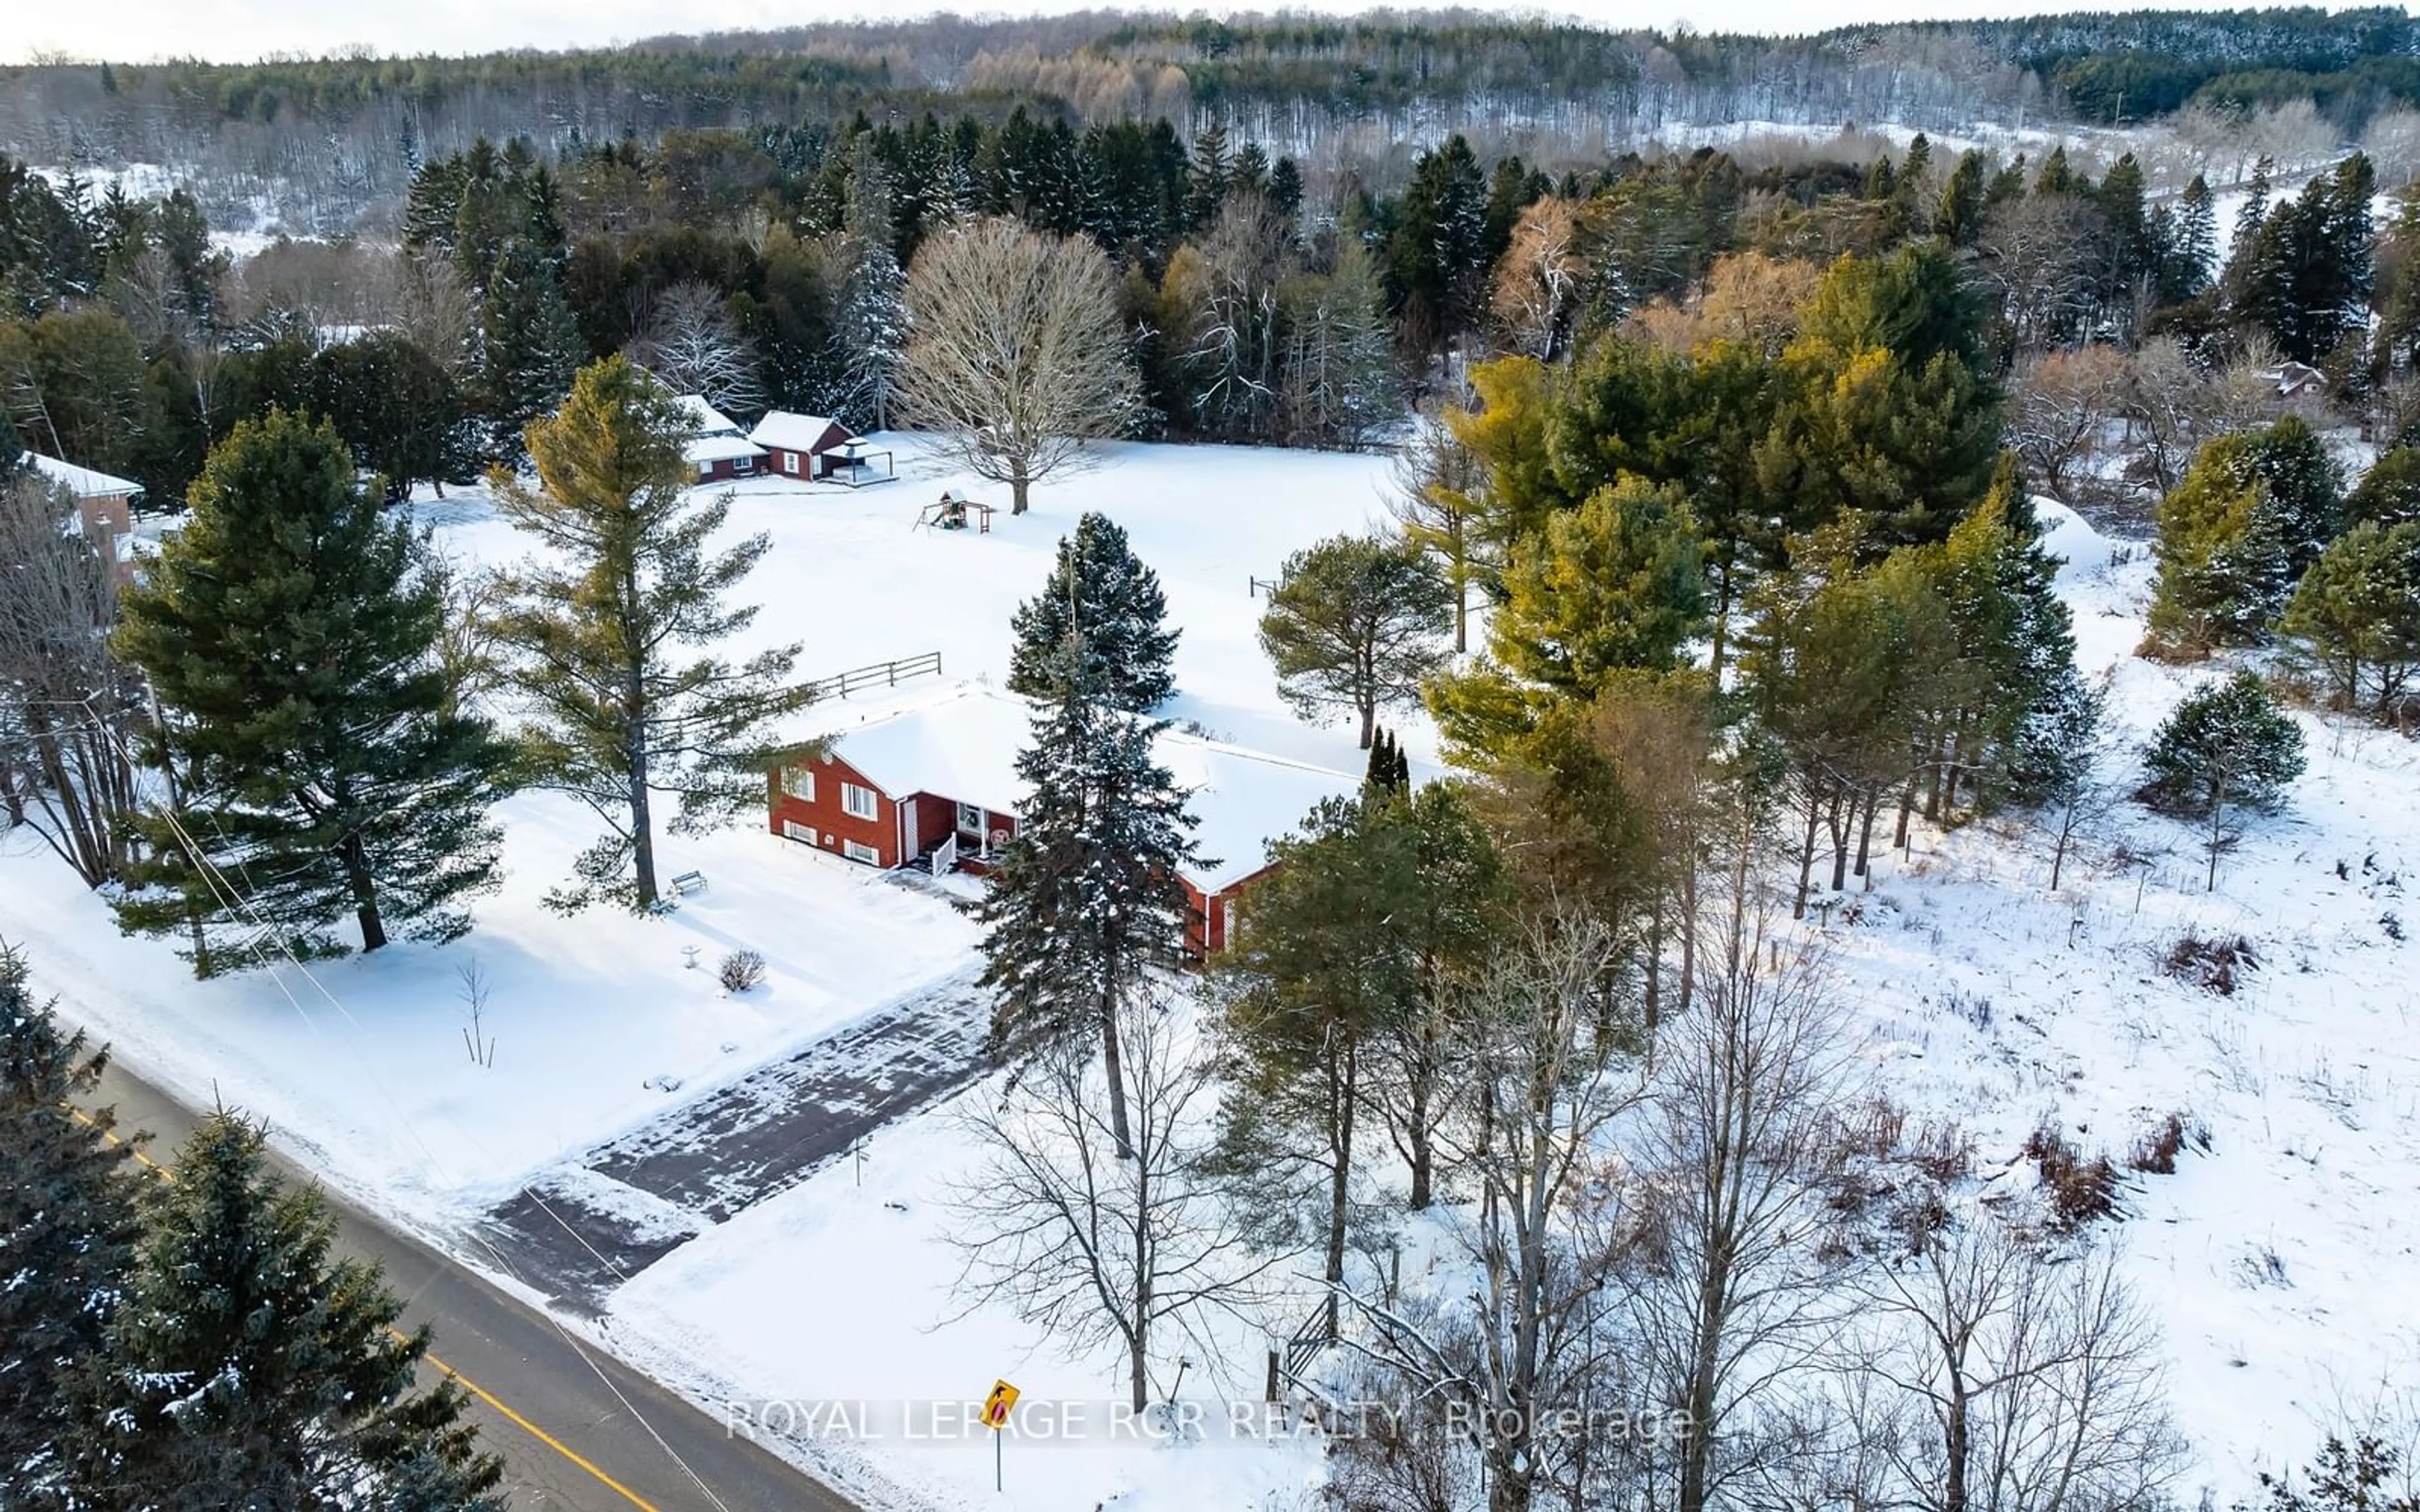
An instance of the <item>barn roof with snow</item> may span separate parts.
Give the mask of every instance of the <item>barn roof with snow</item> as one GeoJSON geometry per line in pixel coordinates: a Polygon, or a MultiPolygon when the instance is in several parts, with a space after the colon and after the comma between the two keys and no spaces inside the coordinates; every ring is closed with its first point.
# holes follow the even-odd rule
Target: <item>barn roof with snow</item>
{"type": "Polygon", "coordinates": [[[674,394],[674,401],[696,428],[683,449],[684,459],[695,468],[709,468],[714,464],[762,456],[765,450],[742,435],[737,424],[699,393],[674,394]]]}
{"type": "Polygon", "coordinates": [[[145,492],[141,484],[29,451],[23,454],[24,462],[54,483],[66,486],[78,499],[130,498],[145,492]]]}
{"type": "MultiPolygon", "coordinates": [[[[1021,698],[969,684],[910,705],[872,713],[862,723],[825,732],[829,750],[895,798],[920,792],[1015,813],[1026,791],[1015,769],[1015,756],[1029,741],[1033,704],[1021,698]]],[[[1170,728],[1155,742],[1155,756],[1187,794],[1198,852],[1211,863],[1187,869],[1187,877],[1204,893],[1217,893],[1266,868],[1265,843],[1295,829],[1319,801],[1357,794],[1362,778],[1205,738],[1170,728]]]]}
{"type": "MultiPolygon", "coordinates": [[[[766,448],[811,452],[820,448],[838,422],[828,417],[775,410],[766,413],[750,433],[750,440],[766,448]]],[[[845,440],[848,434],[845,427],[841,427],[845,440]]]]}

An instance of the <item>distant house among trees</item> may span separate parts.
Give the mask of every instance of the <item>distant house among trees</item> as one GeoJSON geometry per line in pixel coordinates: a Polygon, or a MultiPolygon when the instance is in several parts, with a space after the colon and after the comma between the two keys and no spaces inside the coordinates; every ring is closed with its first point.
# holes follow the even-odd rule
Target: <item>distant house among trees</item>
{"type": "Polygon", "coordinates": [[[767,450],[742,433],[737,424],[699,394],[680,394],[675,401],[698,427],[684,448],[684,455],[701,483],[757,475],[765,461],[767,450]]]}
{"type": "MultiPolygon", "coordinates": [[[[1022,791],[1015,767],[1015,753],[1030,738],[1032,705],[1019,697],[964,686],[917,705],[877,713],[859,726],[785,754],[768,778],[769,828],[776,835],[870,866],[982,871],[1016,833],[1022,791]]],[[[1268,870],[1264,848],[1324,799],[1357,794],[1362,778],[1171,730],[1160,733],[1153,754],[1187,793],[1202,863],[1180,875],[1187,903],[1187,950],[1197,957],[1224,949],[1242,888],[1268,870]]]]}
{"type": "Polygon", "coordinates": [[[133,564],[130,548],[132,540],[132,504],[145,490],[140,484],[30,451],[24,454],[25,463],[51,482],[63,486],[74,495],[81,521],[87,534],[107,554],[117,580],[121,585],[132,578],[133,564]]]}
{"type": "Polygon", "coordinates": [[[747,438],[765,451],[767,471],[784,476],[818,480],[830,479],[849,467],[847,444],[857,440],[857,435],[836,419],[778,410],[768,411],[747,438]]]}

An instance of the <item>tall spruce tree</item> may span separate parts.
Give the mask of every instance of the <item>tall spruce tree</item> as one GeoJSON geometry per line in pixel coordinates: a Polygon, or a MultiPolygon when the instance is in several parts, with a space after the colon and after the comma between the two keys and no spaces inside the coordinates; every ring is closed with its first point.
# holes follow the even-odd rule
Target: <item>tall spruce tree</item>
{"type": "Polygon", "coordinates": [[[844,266],[833,322],[833,335],[858,419],[876,429],[888,428],[893,370],[906,341],[905,276],[894,252],[894,229],[888,176],[870,136],[861,138],[848,185],[844,227],[844,266]]]}
{"type": "Polygon", "coordinates": [[[976,913],[985,926],[983,984],[998,993],[989,1044],[995,1057],[1012,1062],[1098,1045],[1107,1070],[1113,1137],[1122,1155],[1131,1150],[1127,1093],[1117,1030],[1118,1014],[1142,987],[1146,966],[1173,958],[1187,939],[1188,910],[1179,872],[1197,858],[1184,794],[1153,751],[1163,723],[1123,712],[1099,695],[1086,675],[1078,626],[1063,644],[1063,670],[1051,675],[1016,768],[1028,795],[1018,812],[1018,827],[976,913]]]}
{"type": "Polygon", "coordinates": [[[579,366],[583,348],[576,320],[563,292],[559,271],[535,241],[518,238],[505,244],[487,283],[479,317],[481,397],[490,455],[501,459],[520,456],[525,426],[562,401],[579,366]]]}
{"type": "Polygon", "coordinates": [[[108,1110],[79,1119],[69,1104],[90,1094],[101,1075],[106,1052],[88,1053],[82,1032],[63,1035],[50,1006],[34,1000],[23,954],[0,945],[0,1164],[9,1175],[0,1186],[0,1506],[70,1505],[68,1445],[90,1428],[79,1382],[100,1354],[127,1282],[138,1230],[134,1196],[122,1171],[132,1147],[111,1142],[108,1110]]]}
{"type": "Polygon", "coordinates": [[[1086,513],[1071,536],[1062,537],[1054,568],[1043,591],[1015,610],[1009,689],[1032,699],[1059,697],[1070,643],[1080,643],[1082,662],[1077,672],[1084,687],[1108,708],[1146,715],[1174,693],[1171,661],[1181,631],[1167,625],[1165,597],[1156,573],[1133,553],[1125,531],[1102,514],[1086,513]]]}
{"type": "Polygon", "coordinates": [[[281,943],[304,956],[342,953],[332,928],[349,914],[365,951],[404,938],[451,940],[471,927],[461,904],[497,884],[500,834],[487,811],[502,795],[510,755],[484,722],[458,711],[434,652],[445,614],[443,583],[421,536],[360,486],[351,455],[333,429],[276,410],[239,425],[214,451],[190,496],[190,518],[165,544],[144,581],[123,594],[116,654],[147,674],[165,712],[155,754],[180,780],[179,808],[138,821],[156,856],[116,903],[122,927],[149,933],[192,930],[197,973],[269,959],[281,943]]]}
{"type": "Polygon", "coordinates": [[[523,735],[533,781],[578,796],[606,821],[609,831],[578,858],[574,882],[550,895],[551,905],[572,911],[603,898],[644,911],[659,903],[655,847],[657,797],[675,799],[674,833],[698,834],[762,800],[768,720],[799,706],[804,697],[788,683],[799,647],[776,646],[735,664],[711,649],[752,624],[757,608],[730,609],[724,598],[745,579],[770,544],[761,532],[718,552],[708,547],[729,515],[730,496],[693,497],[683,452],[690,423],[655,380],[618,355],[582,370],[560,411],[528,429],[537,487],[498,473],[497,499],[512,523],[549,548],[549,558],[509,580],[517,602],[499,623],[499,635],[520,655],[512,679],[533,709],[523,735]]]}
{"type": "Polygon", "coordinates": [[[331,1256],[337,1221],[316,1188],[286,1189],[266,1166],[260,1132],[224,1111],[206,1120],[186,1144],[152,1207],[134,1283],[111,1325],[101,1397],[110,1405],[101,1427],[78,1445],[78,1472],[89,1505],[162,1512],[221,1512],[227,1508],[318,1508],[373,1504],[417,1512],[501,1512],[502,1462],[478,1451],[474,1428],[460,1418],[468,1395],[453,1381],[415,1394],[414,1371],[430,1344],[426,1327],[406,1337],[394,1328],[404,1308],[371,1266],[331,1256]]]}
{"type": "Polygon", "coordinates": [[[1486,255],[1488,187],[1486,177],[1466,140],[1457,132],[1437,147],[1422,153],[1416,163],[1388,250],[1388,271],[1408,347],[1423,351],[1438,349],[1475,322],[1489,267],[1486,255]]]}

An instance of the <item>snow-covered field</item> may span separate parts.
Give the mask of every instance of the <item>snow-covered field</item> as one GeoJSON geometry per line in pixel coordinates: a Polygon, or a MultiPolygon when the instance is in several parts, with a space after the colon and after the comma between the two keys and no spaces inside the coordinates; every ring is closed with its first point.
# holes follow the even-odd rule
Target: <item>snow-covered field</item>
{"type": "MultiPolygon", "coordinates": [[[[2398,737],[2304,719],[2311,764],[2283,817],[2256,823],[2205,893],[2196,835],[2121,803],[2087,840],[2054,897],[2043,838],[1992,821],[1884,856],[1871,889],[1819,921],[1854,994],[1856,1046],[1878,1086],[1917,1119],[1957,1120],[1992,1181],[2029,1182],[2018,1146],[2045,1119],[2116,1158],[2170,1111],[2209,1130],[2174,1176],[2129,1176],[2113,1241],[2164,1331],[2175,1412],[2195,1452],[2179,1499],[2248,1497],[2255,1472],[2307,1458],[2323,1426],[2396,1400],[2420,1375],[2420,1045],[2413,1033],[2403,875],[2420,867],[2420,753],[2398,737]],[[2155,954],[2183,930],[2245,934],[2261,964],[2225,998],[2161,975],[2155,954]]],[[[0,933],[29,948],[39,981],[137,1066],[185,1092],[255,1109],[355,1196],[441,1231],[529,1171],[967,967],[974,934],[939,896],[744,829],[667,846],[670,870],[703,869],[711,885],[667,919],[548,916],[536,903],[592,830],[556,798],[524,795],[505,809],[510,881],[462,945],[195,985],[165,942],[120,941],[99,904],[22,840],[0,854],[0,933]],[[681,963],[682,946],[764,950],[769,984],[734,1000],[681,963]],[[455,970],[475,957],[491,980],[492,1071],[469,1063],[455,970]]],[[[982,1088],[872,1139],[862,1169],[845,1161],[706,1231],[618,1291],[598,1329],[613,1345],[709,1403],[862,1403],[845,1429],[770,1409],[792,1452],[880,1504],[1290,1508],[1313,1504],[1317,1443],[1210,1429],[1195,1443],[1106,1428],[1119,1362],[1071,1358],[998,1308],[963,1315],[946,1198],[977,1159],[954,1117],[982,1088]],[[1096,1413],[1079,1443],[1010,1442],[1004,1503],[993,1501],[988,1435],[959,1423],[903,1420],[900,1403],[976,1400],[996,1376],[1096,1413]]],[[[1037,489],[1035,512],[981,535],[911,531],[915,511],[954,476],[903,440],[903,483],[853,493],[766,481],[737,486],[732,529],[770,531],[775,546],[748,590],[767,606],[752,640],[802,640],[811,674],[939,649],[952,678],[1003,675],[1008,611],[1043,579],[1056,538],[1088,507],[1117,517],[1167,585],[1183,696],[1172,712],[1243,744],[1351,770],[1352,732],[1300,726],[1276,702],[1246,584],[1317,536],[1370,527],[1382,514],[1383,460],[1266,451],[1116,446],[1099,470],[1037,489]]],[[[2149,563],[2045,501],[2087,672],[2114,670],[2111,780],[2121,786],[2145,733],[2209,669],[2179,671],[2135,660],[2149,563]]],[[[492,563],[522,549],[482,498],[423,504],[448,551],[492,563]]],[[[1253,1396],[1261,1340],[1240,1337],[1232,1392],[1195,1365],[1186,1397],[1253,1396]]]]}
{"type": "MultiPolygon", "coordinates": [[[[539,904],[597,829],[586,810],[553,795],[523,794],[504,806],[505,887],[476,904],[477,929],[443,949],[403,944],[368,958],[195,982],[169,941],[121,938],[107,913],[27,832],[0,840],[0,936],[27,947],[38,980],[129,1062],[205,1106],[214,1098],[254,1111],[354,1197],[442,1232],[542,1166],[967,968],[976,933],[943,896],[771,837],[757,817],[704,839],[663,838],[661,874],[702,870],[709,885],[669,918],[639,920],[607,908],[565,919],[539,904]],[[492,1068],[472,1063],[459,969],[475,962],[489,983],[481,1032],[495,1042],[492,1068]],[[767,983],[737,998],[720,992],[711,966],[723,952],[746,946],[768,958],[767,983]]],[[[1170,447],[1110,447],[1100,469],[1040,486],[1028,517],[1001,516],[989,535],[911,530],[918,508],[955,478],[901,439],[901,482],[855,491],[762,479],[737,486],[731,532],[769,532],[774,546],[742,592],[765,608],[743,645],[802,641],[801,675],[813,676],[939,649],[949,678],[1005,677],[1010,611],[1044,581],[1059,537],[1089,508],[1117,517],[1164,579],[1172,617],[1185,626],[1173,715],[1271,751],[1357,771],[1352,730],[1305,728],[1282,709],[1257,642],[1249,577],[1272,578],[1286,553],[1330,532],[1365,530],[1382,511],[1383,458],[1170,447]]],[[[476,494],[421,505],[447,553],[480,563],[518,559],[524,541],[476,494]]],[[[817,715],[839,725],[858,711],[836,702],[817,715]]]]}

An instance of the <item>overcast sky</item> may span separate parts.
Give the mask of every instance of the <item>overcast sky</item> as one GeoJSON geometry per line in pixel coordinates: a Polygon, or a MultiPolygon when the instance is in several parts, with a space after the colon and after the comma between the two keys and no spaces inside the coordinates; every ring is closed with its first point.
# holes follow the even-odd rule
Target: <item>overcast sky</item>
{"type": "MultiPolygon", "coordinates": [[[[521,47],[556,48],[599,45],[666,33],[774,26],[841,16],[893,19],[927,14],[938,8],[926,0],[849,0],[844,5],[782,4],[772,0],[109,0],[109,4],[9,0],[16,54],[134,60],[178,54],[243,61],[272,53],[318,54],[363,44],[381,53],[472,53],[521,47]]],[[[2086,8],[2082,0],[1579,0],[1539,8],[1603,24],[1668,27],[1683,21],[1702,31],[1805,32],[1862,21],[2025,13],[2086,8]]],[[[1367,0],[1295,0],[1287,8],[1347,13],[1369,8],[1367,0]]],[[[1032,0],[1028,4],[962,6],[968,11],[1052,12],[1081,7],[1032,0]]],[[[2230,0],[2159,0],[2162,7],[2214,8],[2230,0]]],[[[1185,4],[1149,8],[1188,11],[1202,8],[1185,4]]]]}

